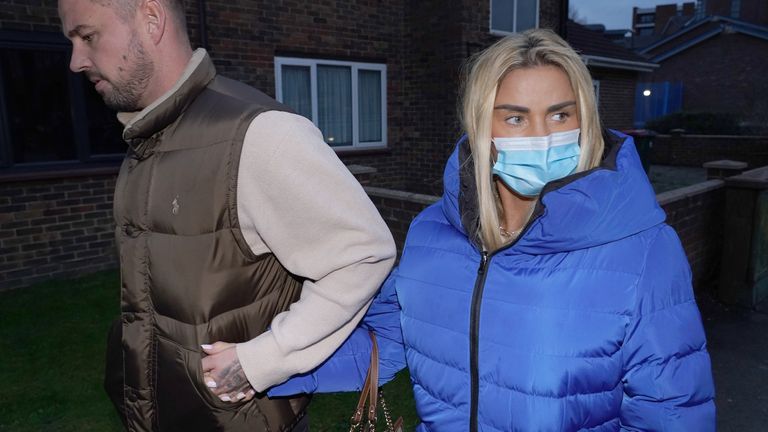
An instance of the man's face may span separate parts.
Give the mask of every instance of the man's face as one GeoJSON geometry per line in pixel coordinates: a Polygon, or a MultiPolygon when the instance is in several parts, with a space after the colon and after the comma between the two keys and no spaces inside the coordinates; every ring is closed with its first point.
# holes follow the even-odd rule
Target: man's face
{"type": "Polygon", "coordinates": [[[74,73],[83,72],[95,86],[96,91],[102,96],[107,106],[118,111],[134,111],[144,108],[148,103],[143,99],[154,71],[154,63],[145,50],[134,18],[122,19],[112,7],[93,0],[59,0],[59,14],[62,21],[63,31],[73,44],[70,68],[74,73]]]}

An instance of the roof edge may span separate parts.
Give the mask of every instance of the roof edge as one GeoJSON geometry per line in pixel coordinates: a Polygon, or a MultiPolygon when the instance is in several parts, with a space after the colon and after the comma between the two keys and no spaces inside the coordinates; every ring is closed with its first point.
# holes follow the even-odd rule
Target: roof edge
{"type": "Polygon", "coordinates": [[[674,33],[640,50],[640,53],[645,54],[649,51],[695,29],[705,24],[717,20],[713,20],[714,16],[710,16],[702,19],[697,22],[692,24],[688,27],[685,27],[674,33]]]}
{"type": "Polygon", "coordinates": [[[617,59],[608,57],[589,55],[582,55],[583,60],[587,66],[594,66],[611,68],[616,69],[632,70],[642,72],[650,72],[660,67],[658,64],[651,62],[642,62],[617,59]]]}
{"type": "Polygon", "coordinates": [[[640,54],[646,54],[650,51],[671,41],[707,23],[711,23],[724,22],[736,26],[735,29],[742,33],[761,38],[766,39],[766,36],[758,33],[763,32],[768,32],[768,28],[764,26],[755,25],[744,21],[738,20],[728,17],[717,15],[708,16],[693,24],[689,21],[686,25],[691,23],[690,27],[684,28],[640,50],[640,54]]]}
{"type": "Polygon", "coordinates": [[[653,61],[660,62],[678,54],[702,42],[720,34],[724,31],[722,27],[718,27],[714,29],[682,44],[676,46],[652,58],[653,61]]]}

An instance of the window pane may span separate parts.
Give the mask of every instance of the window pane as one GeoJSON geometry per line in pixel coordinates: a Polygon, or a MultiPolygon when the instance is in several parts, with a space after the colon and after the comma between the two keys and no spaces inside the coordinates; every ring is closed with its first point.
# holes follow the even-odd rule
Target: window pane
{"type": "Polygon", "coordinates": [[[492,16],[491,28],[494,30],[513,32],[513,24],[515,17],[514,4],[514,0],[491,0],[491,18],[492,16]]]}
{"type": "Polygon", "coordinates": [[[536,27],[537,15],[537,0],[517,0],[517,19],[516,32],[520,32],[526,30],[531,29],[536,27]]]}
{"type": "Polygon", "coordinates": [[[123,154],[127,151],[127,145],[122,139],[122,133],[123,127],[117,119],[116,112],[106,107],[101,96],[95,90],[93,84],[84,81],[83,85],[86,111],[88,122],[88,130],[91,155],[98,155],[123,154]]]}
{"type": "Polygon", "coordinates": [[[377,71],[364,70],[360,70],[358,78],[359,133],[360,138],[360,142],[378,142],[382,140],[382,127],[381,72],[377,71]]]}
{"type": "Polygon", "coordinates": [[[351,67],[317,65],[318,104],[318,126],[323,133],[326,142],[331,146],[352,145],[352,108],[351,85],[351,67]]]}
{"type": "Polygon", "coordinates": [[[40,51],[9,49],[1,49],[0,54],[0,66],[2,70],[4,98],[7,116],[8,133],[13,153],[13,163],[24,163],[71,160],[76,160],[77,156],[70,112],[70,104],[68,78],[68,57],[65,51],[40,51]]]}
{"type": "Polygon", "coordinates": [[[310,67],[306,66],[289,66],[283,65],[281,69],[282,73],[282,95],[283,103],[294,109],[296,113],[312,120],[311,90],[310,71],[310,67]]]}
{"type": "Polygon", "coordinates": [[[638,32],[639,35],[642,36],[648,36],[653,35],[654,28],[640,28],[638,32]]]}

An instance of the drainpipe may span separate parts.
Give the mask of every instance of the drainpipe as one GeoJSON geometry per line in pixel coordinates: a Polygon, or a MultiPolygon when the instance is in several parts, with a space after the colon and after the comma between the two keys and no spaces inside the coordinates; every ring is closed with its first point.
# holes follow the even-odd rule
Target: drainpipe
{"type": "Polygon", "coordinates": [[[205,0],[198,0],[199,29],[200,39],[200,44],[204,49],[209,50],[207,36],[207,20],[205,0]]]}

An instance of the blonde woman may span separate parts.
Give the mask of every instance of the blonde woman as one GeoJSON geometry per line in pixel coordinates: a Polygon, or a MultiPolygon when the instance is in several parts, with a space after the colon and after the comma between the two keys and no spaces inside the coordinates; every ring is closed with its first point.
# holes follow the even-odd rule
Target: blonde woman
{"type": "Polygon", "coordinates": [[[388,279],[360,329],[319,369],[272,389],[272,395],[359,388],[367,363],[366,329],[374,329],[384,352],[381,366],[385,380],[402,366],[402,348],[410,372],[422,431],[616,431],[620,430],[711,431],[715,426],[712,377],[703,329],[691,286],[689,266],[677,235],[667,224],[629,137],[601,130],[590,74],[577,54],[551,30],[533,30],[507,37],[475,57],[468,68],[461,100],[465,133],[445,169],[444,197],[413,221],[398,269],[388,279]]]}

